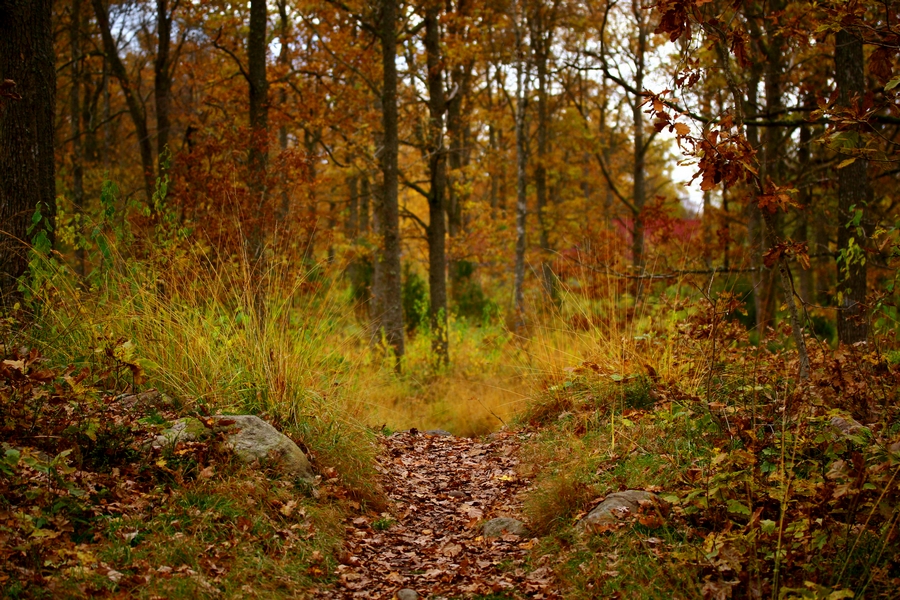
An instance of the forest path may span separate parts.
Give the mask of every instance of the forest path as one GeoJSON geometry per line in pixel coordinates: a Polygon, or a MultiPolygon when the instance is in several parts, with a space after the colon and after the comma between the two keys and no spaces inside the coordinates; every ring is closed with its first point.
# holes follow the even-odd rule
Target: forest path
{"type": "MultiPolygon", "coordinates": [[[[518,433],[500,432],[483,441],[446,435],[435,435],[412,430],[380,438],[383,447],[378,466],[386,492],[393,504],[390,516],[375,521],[362,516],[348,521],[344,551],[337,569],[339,579],[331,593],[339,598],[394,599],[401,590],[414,590],[420,599],[448,599],[482,597],[501,598],[558,598],[549,567],[528,566],[526,560],[534,540],[507,533],[490,539],[484,535],[482,524],[492,518],[518,516],[520,508],[520,492],[529,485],[517,475],[518,453],[522,439],[518,433]]],[[[406,591],[399,596],[402,600],[416,596],[406,591]]]]}

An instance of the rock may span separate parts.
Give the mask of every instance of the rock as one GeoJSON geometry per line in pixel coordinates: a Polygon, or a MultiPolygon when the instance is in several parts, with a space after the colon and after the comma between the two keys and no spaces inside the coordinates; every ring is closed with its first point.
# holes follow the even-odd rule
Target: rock
{"type": "Polygon", "coordinates": [[[424,432],[425,435],[438,436],[452,436],[452,433],[445,430],[439,429],[432,429],[424,432]]]}
{"type": "Polygon", "coordinates": [[[418,593],[414,590],[409,588],[405,588],[396,592],[396,596],[397,600],[418,600],[418,593]]]}
{"type": "Polygon", "coordinates": [[[195,418],[191,417],[185,417],[175,421],[171,427],[165,430],[150,442],[145,445],[145,449],[158,448],[162,448],[168,446],[173,446],[179,442],[197,441],[205,438],[211,435],[210,430],[202,422],[195,418]]]}
{"type": "Polygon", "coordinates": [[[284,472],[310,480],[314,477],[309,461],[303,452],[292,440],[255,415],[239,415],[237,416],[217,417],[217,428],[223,428],[226,435],[225,446],[232,450],[239,459],[246,463],[257,461],[276,463],[284,472]]]}
{"type": "Polygon", "coordinates": [[[863,433],[867,430],[861,423],[851,418],[846,419],[839,416],[835,416],[829,422],[836,433],[846,437],[863,433]]]}
{"type": "Polygon", "coordinates": [[[300,448],[286,436],[258,417],[251,415],[220,416],[211,417],[213,423],[208,427],[196,418],[188,417],[177,420],[170,428],[164,431],[148,444],[145,449],[166,447],[185,441],[199,441],[210,438],[219,431],[225,435],[223,446],[234,453],[243,463],[259,462],[271,464],[283,473],[310,480],[314,478],[309,461],[300,448]]]}
{"type": "Polygon", "coordinates": [[[175,404],[172,398],[167,395],[162,393],[155,389],[149,390],[135,394],[123,394],[116,397],[115,402],[125,409],[130,410],[134,409],[142,411],[153,408],[172,408],[175,404]]]}
{"type": "Polygon", "coordinates": [[[486,522],[483,526],[483,535],[486,537],[499,537],[505,533],[521,536],[525,537],[529,535],[529,531],[523,522],[513,518],[502,517],[492,519],[486,522]]]}
{"type": "Polygon", "coordinates": [[[656,503],[656,494],[640,490],[629,490],[610,494],[586,516],[579,521],[579,525],[586,528],[591,526],[614,523],[628,515],[637,513],[642,502],[656,503]]]}

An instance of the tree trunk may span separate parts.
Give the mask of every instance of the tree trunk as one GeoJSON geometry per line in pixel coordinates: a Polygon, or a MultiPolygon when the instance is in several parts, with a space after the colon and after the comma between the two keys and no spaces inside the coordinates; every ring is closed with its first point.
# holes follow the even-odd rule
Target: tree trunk
{"type": "MultiPolygon", "coordinates": [[[[82,0],[73,0],[70,30],[70,53],[71,65],[70,112],[72,144],[72,200],[75,213],[79,215],[83,213],[84,207],[84,167],[85,155],[82,134],[82,118],[84,110],[82,99],[83,78],[82,43],[82,30],[83,26],[82,11],[82,0]]],[[[84,277],[86,273],[86,259],[85,250],[76,238],[75,259],[75,271],[79,276],[84,277]]]]}
{"type": "MultiPolygon", "coordinates": [[[[446,188],[445,209],[447,216],[447,231],[451,241],[457,239],[465,228],[463,209],[465,199],[458,191],[466,186],[456,185],[462,175],[462,169],[468,162],[469,149],[467,145],[468,131],[468,122],[463,110],[464,101],[468,97],[474,60],[468,57],[464,62],[455,64],[449,70],[450,86],[454,93],[446,100],[446,126],[449,143],[445,181],[446,188]]],[[[472,274],[464,275],[465,269],[461,268],[457,257],[459,253],[451,252],[449,259],[449,277],[451,292],[458,301],[472,274]]],[[[447,25],[447,33],[458,45],[465,36],[464,29],[459,26],[460,19],[450,18],[447,25]]],[[[457,0],[454,16],[465,17],[470,11],[470,0],[457,0]]],[[[446,5],[448,12],[453,4],[452,0],[448,0],[446,5]]]]}
{"type": "MultiPolygon", "coordinates": [[[[502,191],[500,184],[500,172],[503,168],[504,162],[501,157],[502,130],[495,125],[494,119],[490,119],[488,125],[489,161],[490,191],[489,201],[491,208],[491,220],[496,220],[498,216],[498,210],[501,206],[500,197],[502,191]]],[[[487,68],[485,87],[486,91],[488,112],[493,115],[495,109],[493,76],[490,71],[490,64],[487,68]]]]}
{"type": "MultiPolygon", "coordinates": [[[[370,338],[373,346],[380,346],[384,337],[384,314],[387,301],[384,273],[384,263],[381,258],[383,252],[381,248],[375,247],[372,258],[372,297],[369,305],[370,323],[370,338]]],[[[371,192],[372,216],[372,231],[375,236],[383,241],[383,197],[381,181],[376,181],[370,186],[371,192]]]]}
{"type": "MultiPolygon", "coordinates": [[[[287,0],[278,0],[277,4],[280,21],[280,47],[279,62],[287,73],[290,60],[288,35],[289,31],[289,21],[287,13],[287,0]]],[[[287,182],[283,182],[282,186],[280,206],[275,216],[280,228],[283,228],[290,211],[290,196],[288,189],[287,182]]],[[[283,122],[278,131],[279,148],[283,156],[288,148],[288,132],[287,127],[283,122]]],[[[287,88],[282,86],[278,99],[282,111],[287,112],[287,88]]]]}
{"type": "Polygon", "coordinates": [[[319,133],[308,127],[304,130],[304,146],[307,156],[305,173],[306,207],[307,214],[306,221],[306,244],[304,255],[309,264],[315,264],[315,249],[318,224],[318,200],[315,187],[315,183],[317,175],[316,162],[316,153],[319,141],[319,133]]]}
{"type": "Polygon", "coordinates": [[[556,278],[552,270],[552,250],[549,239],[550,226],[548,222],[547,207],[548,203],[547,180],[547,167],[549,144],[548,71],[548,65],[553,39],[553,16],[545,14],[544,7],[539,3],[535,9],[531,24],[531,36],[537,76],[537,152],[534,176],[534,181],[539,229],[539,242],[541,249],[541,271],[543,288],[548,300],[554,305],[558,304],[556,278]]]}
{"type": "Polygon", "coordinates": [[[430,321],[432,340],[432,350],[440,364],[449,364],[449,354],[446,262],[445,192],[446,154],[443,141],[443,117],[445,110],[444,88],[439,26],[440,4],[432,0],[425,10],[425,45],[427,61],[427,83],[429,94],[429,111],[430,121],[427,136],[427,145],[430,187],[428,200],[429,210],[429,222],[427,233],[429,256],[429,279],[430,321]]]}
{"type": "Polygon", "coordinates": [[[380,0],[381,13],[379,27],[382,50],[383,85],[382,100],[383,145],[381,154],[382,190],[381,206],[383,245],[378,261],[381,268],[381,284],[383,288],[382,326],[388,343],[393,349],[396,360],[396,369],[400,371],[404,348],[403,313],[402,309],[399,216],[399,183],[398,162],[399,144],[397,96],[398,88],[398,78],[396,60],[398,8],[398,0],[380,0]]]}
{"type": "Polygon", "coordinates": [[[170,54],[172,23],[174,8],[171,14],[169,11],[168,0],[157,0],[157,52],[154,67],[155,74],[154,85],[154,95],[156,111],[157,131],[157,171],[161,177],[165,174],[170,131],[170,100],[172,81],[172,72],[170,54]]]}
{"type": "MultiPolygon", "coordinates": [[[[757,270],[753,272],[752,278],[753,284],[753,296],[756,327],[760,342],[765,338],[767,329],[773,324],[774,318],[770,309],[771,285],[771,272],[764,269],[763,256],[765,250],[772,245],[766,234],[761,212],[758,207],[758,191],[754,188],[752,192],[751,202],[746,206],[748,226],[748,239],[749,253],[752,257],[753,265],[757,270]]],[[[751,111],[755,113],[758,109],[758,97],[757,90],[760,78],[755,66],[751,70],[747,99],[744,112],[751,111]]],[[[759,148],[759,131],[757,126],[749,124],[746,128],[746,137],[751,147],[759,148]]]]}
{"type": "MultiPolygon", "coordinates": [[[[646,201],[645,182],[645,161],[646,151],[644,139],[644,130],[642,96],[635,96],[632,100],[634,159],[633,164],[633,191],[632,195],[633,217],[632,246],[632,265],[636,275],[642,275],[644,264],[644,222],[643,209],[646,201]]],[[[642,8],[638,0],[632,0],[632,11],[638,27],[638,35],[635,59],[635,72],[634,87],[639,92],[643,91],[643,84],[648,33],[642,8]]],[[[636,306],[640,301],[643,289],[643,280],[639,278],[635,280],[633,293],[636,306]]]]}
{"type": "MultiPolygon", "coordinates": [[[[868,163],[860,154],[854,162],[838,171],[838,235],[837,294],[839,307],[837,321],[838,338],[840,344],[851,344],[867,340],[868,331],[867,316],[865,308],[867,273],[864,251],[866,240],[865,224],[866,208],[869,198],[868,163]]],[[[852,107],[865,93],[865,67],[862,41],[850,32],[841,29],[835,36],[835,79],[839,92],[839,106],[852,107]]]]}
{"type": "Polygon", "coordinates": [[[515,131],[516,141],[517,189],[516,222],[516,234],[514,284],[515,330],[522,330],[525,324],[524,287],[526,236],[527,201],[526,190],[526,171],[528,156],[526,122],[526,103],[528,80],[523,34],[521,23],[519,0],[513,2],[513,25],[515,29],[516,79],[515,131]]]}
{"type": "MultiPolygon", "coordinates": [[[[812,197],[811,190],[812,182],[804,178],[811,168],[811,157],[810,146],[812,142],[812,127],[806,124],[800,127],[798,145],[798,168],[799,180],[797,185],[798,191],[798,201],[802,207],[799,217],[800,221],[796,236],[799,241],[809,242],[811,237],[810,224],[812,209],[812,197]]],[[[815,271],[811,265],[810,268],[801,269],[798,275],[798,291],[804,303],[815,302],[815,271]]],[[[811,110],[815,108],[815,98],[811,94],[806,97],[805,105],[811,110]]]]}
{"type": "Polygon", "coordinates": [[[147,123],[146,111],[137,94],[134,90],[126,69],[119,56],[117,46],[112,34],[107,9],[103,4],[103,0],[91,0],[94,11],[101,34],[106,60],[113,76],[117,79],[124,95],[129,113],[135,128],[140,153],[143,172],[144,187],[147,203],[151,203],[155,182],[155,174],[152,145],[147,123]]]}
{"type": "Polygon", "coordinates": [[[43,225],[51,238],[55,212],[54,129],[56,78],[52,22],[52,2],[48,0],[0,0],[0,82],[11,80],[16,86],[0,96],[0,220],[0,292],[4,303],[15,301],[18,279],[26,272],[28,261],[27,244],[29,236],[27,232],[37,205],[47,220],[43,225]],[[15,94],[21,97],[7,97],[15,94]]]}
{"type": "Polygon", "coordinates": [[[251,220],[250,235],[247,241],[251,279],[252,303],[261,328],[265,322],[265,288],[263,278],[265,271],[265,222],[268,215],[267,165],[268,157],[268,87],[266,67],[266,52],[267,6],[265,0],[251,0],[247,49],[248,57],[249,117],[251,136],[248,157],[248,183],[251,199],[251,220]]]}

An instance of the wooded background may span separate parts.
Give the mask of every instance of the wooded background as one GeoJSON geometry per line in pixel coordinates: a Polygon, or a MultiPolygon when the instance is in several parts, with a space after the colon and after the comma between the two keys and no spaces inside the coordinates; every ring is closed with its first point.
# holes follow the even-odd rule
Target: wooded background
{"type": "Polygon", "coordinates": [[[690,0],[572,2],[567,0],[427,0],[205,1],[4,0],[0,2],[0,192],[5,288],[10,291],[28,263],[17,242],[34,240],[33,213],[39,207],[55,250],[82,277],[97,265],[88,248],[98,215],[107,210],[121,216],[141,240],[163,221],[211,248],[209,263],[244,260],[257,282],[275,265],[291,265],[313,289],[325,271],[345,273],[368,318],[399,357],[404,353],[404,330],[428,327],[436,356],[448,360],[447,315],[477,318],[505,313],[512,329],[524,328],[535,305],[565,310],[565,298],[586,298],[588,308],[571,313],[572,326],[589,326],[610,307],[594,302],[611,294],[626,312],[676,279],[690,277],[700,292],[733,290],[747,326],[763,338],[782,316],[802,346],[801,328],[850,343],[866,340],[875,319],[893,328],[900,115],[898,110],[898,3],[893,1],[741,2],[690,0]],[[693,201],[672,172],[678,160],[687,164],[701,190],[693,201]],[[417,284],[423,297],[427,275],[427,307],[403,304],[417,284]],[[120,194],[103,196],[107,181],[117,182],[120,194]]]}

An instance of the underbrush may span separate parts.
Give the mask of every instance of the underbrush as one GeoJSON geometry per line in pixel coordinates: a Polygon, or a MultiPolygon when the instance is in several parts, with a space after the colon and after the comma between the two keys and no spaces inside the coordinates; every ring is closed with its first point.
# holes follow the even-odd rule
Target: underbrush
{"type": "Polygon", "coordinates": [[[340,542],[342,511],[360,507],[336,478],[315,490],[307,483],[236,463],[210,443],[188,442],[153,452],[141,446],[190,407],[152,391],[137,396],[98,393],[84,385],[96,373],[55,368],[35,350],[6,355],[0,368],[0,430],[3,440],[0,459],[0,588],[6,598],[45,598],[132,597],[138,598],[289,597],[328,582],[340,542]]]}
{"type": "Polygon", "coordinates": [[[718,350],[699,342],[697,317],[678,328],[667,353],[676,376],[665,376],[658,362],[660,351],[643,351],[638,340],[613,347],[598,343],[593,354],[568,368],[548,372],[519,425],[534,433],[523,451],[523,472],[535,476],[535,487],[525,500],[525,511],[534,530],[545,536],[534,552],[553,557],[568,598],[893,598],[900,587],[900,414],[900,369],[866,346],[835,349],[811,345],[813,368],[809,381],[796,381],[796,365],[787,350],[759,348],[736,343],[737,332],[719,331],[718,350]],[[629,488],[655,492],[661,501],[659,512],[638,514],[585,533],[577,522],[606,496],[629,488]]]}
{"type": "Polygon", "coordinates": [[[376,480],[374,435],[346,410],[355,377],[350,324],[342,316],[340,298],[311,283],[307,273],[270,262],[266,274],[253,276],[240,260],[218,258],[200,243],[161,232],[152,249],[140,245],[107,214],[87,250],[95,269],[85,278],[76,277],[57,256],[35,255],[21,304],[3,320],[0,377],[0,468],[0,586],[4,597],[264,597],[298,597],[329,581],[342,531],[340,521],[346,512],[383,508],[386,500],[376,480]],[[145,442],[177,418],[190,415],[201,420],[215,414],[256,414],[276,426],[306,452],[319,479],[317,485],[234,463],[206,443],[180,443],[161,454],[146,450],[145,442]],[[135,393],[153,391],[166,401],[149,405],[133,400],[135,393]]]}
{"type": "Polygon", "coordinates": [[[465,320],[453,318],[450,323],[449,333],[451,360],[449,365],[440,365],[431,351],[431,338],[423,332],[408,340],[401,374],[396,372],[381,360],[380,354],[361,349],[357,357],[361,365],[356,374],[356,389],[352,395],[351,410],[374,429],[384,425],[390,429],[444,429],[456,435],[468,437],[488,434],[511,422],[524,405],[525,396],[521,391],[524,380],[521,367],[522,350],[501,324],[488,323],[472,324],[465,320]]]}

